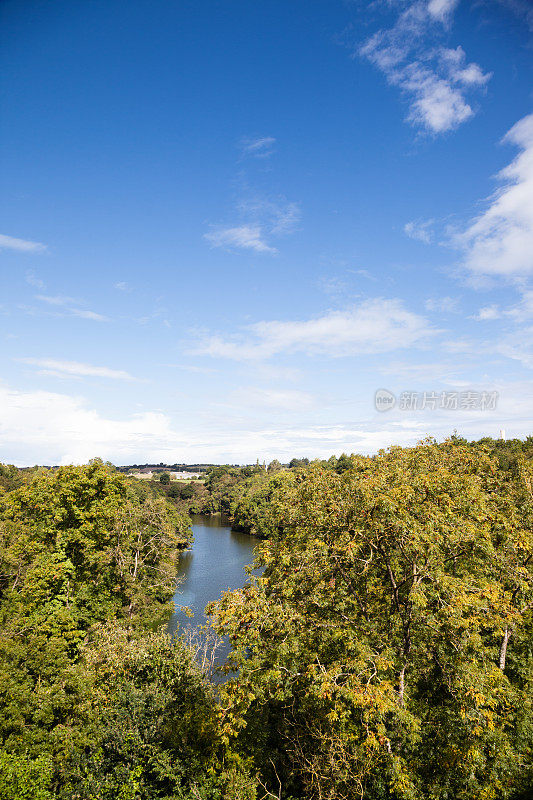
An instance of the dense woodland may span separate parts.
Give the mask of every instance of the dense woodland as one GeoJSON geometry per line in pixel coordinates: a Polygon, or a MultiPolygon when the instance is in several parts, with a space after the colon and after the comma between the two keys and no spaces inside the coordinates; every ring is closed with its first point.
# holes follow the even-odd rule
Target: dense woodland
{"type": "Polygon", "coordinates": [[[533,795],[533,440],[467,442],[456,436],[441,444],[430,440],[412,448],[394,447],[373,457],[343,455],[324,461],[293,460],[289,465],[211,467],[202,479],[185,483],[135,480],[96,459],[87,466],[24,470],[0,466],[0,799],[160,800],[455,800],[525,800],[533,795]],[[257,562],[265,571],[210,605],[214,630],[229,636],[232,646],[226,682],[215,687],[190,641],[164,633],[173,595],[176,558],[191,541],[189,512],[228,513],[237,526],[258,536],[257,562]]]}

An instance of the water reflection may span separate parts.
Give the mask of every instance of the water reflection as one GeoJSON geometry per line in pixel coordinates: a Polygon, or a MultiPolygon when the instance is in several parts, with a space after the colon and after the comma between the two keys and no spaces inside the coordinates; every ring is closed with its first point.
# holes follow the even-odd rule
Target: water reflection
{"type": "MultiPolygon", "coordinates": [[[[194,541],[192,549],[181,554],[178,567],[178,583],[174,601],[176,609],[169,622],[169,632],[174,633],[179,627],[179,632],[191,625],[195,627],[205,624],[207,620],[204,610],[206,605],[219,597],[222,591],[242,587],[246,583],[247,577],[244,567],[252,564],[254,556],[253,550],[257,540],[249,535],[232,531],[229,520],[220,515],[212,516],[194,515],[192,519],[194,536],[194,541]],[[182,606],[188,606],[193,613],[193,618],[188,617],[182,606]]],[[[217,664],[223,663],[230,649],[227,640],[217,652],[217,664]]]]}

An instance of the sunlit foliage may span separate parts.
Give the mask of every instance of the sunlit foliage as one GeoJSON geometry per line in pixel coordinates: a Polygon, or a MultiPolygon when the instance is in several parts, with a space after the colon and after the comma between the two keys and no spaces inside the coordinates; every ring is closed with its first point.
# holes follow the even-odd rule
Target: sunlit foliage
{"type": "Polygon", "coordinates": [[[223,688],[223,720],[228,738],[237,737],[275,787],[278,777],[287,793],[306,798],[465,798],[503,798],[531,786],[532,698],[531,646],[533,597],[532,467],[522,460],[513,474],[502,471],[483,449],[454,442],[438,445],[430,442],[411,449],[394,448],[375,459],[357,458],[341,474],[319,465],[311,467],[295,491],[288,490],[283,536],[263,543],[261,560],[266,572],[248,588],[228,593],[212,608],[219,631],[229,633],[233,646],[230,665],[241,673],[223,688]]]}

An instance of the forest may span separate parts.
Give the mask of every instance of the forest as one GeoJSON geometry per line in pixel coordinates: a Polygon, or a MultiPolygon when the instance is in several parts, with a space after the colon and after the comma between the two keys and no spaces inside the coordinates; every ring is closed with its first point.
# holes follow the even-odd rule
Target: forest
{"type": "Polygon", "coordinates": [[[455,435],[441,443],[428,439],[413,447],[392,447],[373,456],[343,455],[325,460],[294,459],[288,464],[210,467],[203,480],[179,485],[137,481],[96,458],[87,465],[25,470],[0,466],[0,800],[357,800],[525,800],[533,794],[533,438],[508,442],[486,439],[471,443],[455,435]],[[212,633],[229,636],[231,648],[223,683],[214,683],[198,654],[203,642],[166,634],[179,554],[192,543],[190,512],[229,514],[235,526],[257,536],[256,565],[265,568],[240,588],[226,593],[209,605],[212,633]]]}

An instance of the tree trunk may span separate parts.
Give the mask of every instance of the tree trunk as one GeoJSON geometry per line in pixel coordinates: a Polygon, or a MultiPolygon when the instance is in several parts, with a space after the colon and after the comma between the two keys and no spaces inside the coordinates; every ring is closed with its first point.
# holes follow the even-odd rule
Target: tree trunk
{"type": "Polygon", "coordinates": [[[501,646],[500,650],[499,659],[499,667],[503,672],[505,669],[507,648],[509,639],[511,635],[511,630],[506,625],[504,635],[501,646]]]}
{"type": "Polygon", "coordinates": [[[404,706],[404,701],[405,679],[405,674],[406,666],[404,665],[401,670],[399,676],[399,702],[402,707],[404,706]]]}

